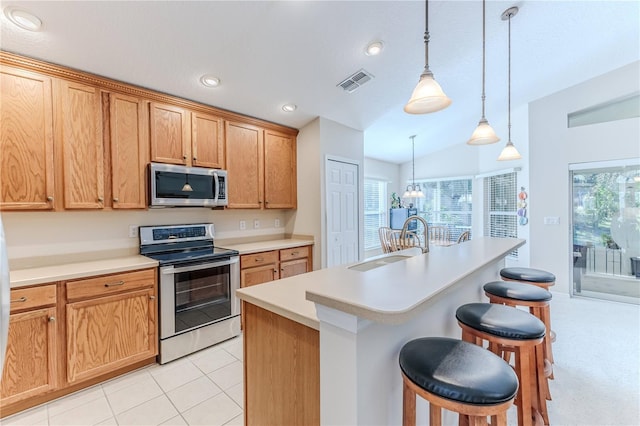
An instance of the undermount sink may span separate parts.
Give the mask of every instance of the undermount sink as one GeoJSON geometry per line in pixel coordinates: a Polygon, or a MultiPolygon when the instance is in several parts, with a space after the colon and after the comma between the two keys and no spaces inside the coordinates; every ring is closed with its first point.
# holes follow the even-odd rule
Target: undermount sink
{"type": "Polygon", "coordinates": [[[389,264],[404,260],[413,256],[395,255],[389,256],[364,262],[348,267],[350,269],[360,271],[366,271],[380,267],[389,264]]]}

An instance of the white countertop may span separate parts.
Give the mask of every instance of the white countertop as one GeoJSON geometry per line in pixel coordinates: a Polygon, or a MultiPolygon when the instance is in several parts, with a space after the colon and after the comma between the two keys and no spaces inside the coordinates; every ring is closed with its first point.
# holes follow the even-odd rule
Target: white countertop
{"type": "Polygon", "coordinates": [[[285,249],[307,245],[313,245],[314,241],[311,239],[305,239],[292,238],[288,239],[269,240],[254,242],[242,243],[228,244],[223,241],[219,243],[219,246],[229,249],[238,250],[241,255],[273,250],[285,249]]]}
{"type": "Polygon", "coordinates": [[[131,256],[116,257],[104,259],[100,259],[78,262],[72,262],[53,265],[12,270],[10,272],[10,280],[11,288],[16,288],[31,285],[82,278],[93,276],[157,267],[159,263],[152,259],[139,255],[129,255],[131,256]]]}
{"type": "Polygon", "coordinates": [[[433,297],[475,271],[506,256],[510,252],[524,244],[526,240],[479,237],[464,243],[446,247],[432,247],[429,253],[412,257],[363,272],[343,266],[319,270],[300,275],[240,289],[236,293],[243,300],[315,329],[319,328],[314,302],[372,321],[389,324],[400,324],[411,318],[419,308],[433,297]]]}

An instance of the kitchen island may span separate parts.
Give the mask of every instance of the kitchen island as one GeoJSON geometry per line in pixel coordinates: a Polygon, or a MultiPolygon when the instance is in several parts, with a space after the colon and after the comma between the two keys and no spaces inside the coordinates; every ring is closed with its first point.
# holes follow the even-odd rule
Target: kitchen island
{"type": "MultiPolygon", "coordinates": [[[[429,254],[393,253],[387,256],[408,256],[385,262],[383,258],[355,265],[324,269],[298,276],[237,290],[237,295],[243,300],[245,367],[245,424],[297,424],[354,425],[401,424],[402,386],[397,356],[402,345],[413,338],[425,336],[461,336],[455,318],[455,311],[461,304],[485,300],[481,287],[487,282],[498,279],[505,257],[526,242],[519,239],[476,238],[465,243],[447,247],[432,247],[429,254]]],[[[418,422],[423,421],[427,413],[425,404],[418,403],[418,422]]]]}

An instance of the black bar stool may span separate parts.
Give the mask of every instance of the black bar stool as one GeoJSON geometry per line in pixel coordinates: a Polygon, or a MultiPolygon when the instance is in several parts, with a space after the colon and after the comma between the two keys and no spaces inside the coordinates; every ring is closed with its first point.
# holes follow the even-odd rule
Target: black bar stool
{"type": "MultiPolygon", "coordinates": [[[[516,281],[525,284],[529,284],[537,286],[549,291],[550,287],[554,285],[556,279],[555,275],[547,271],[537,269],[520,267],[510,267],[501,269],[500,274],[501,278],[506,281],[516,281]]],[[[555,341],[556,336],[554,331],[551,328],[550,308],[543,312],[544,317],[542,320],[547,327],[547,346],[546,357],[553,365],[554,361],[552,350],[551,343],[555,341]]]]}
{"type": "Polygon", "coordinates": [[[519,426],[529,426],[534,424],[534,418],[544,420],[548,425],[548,416],[546,412],[546,398],[540,385],[545,378],[544,373],[544,361],[541,343],[545,335],[545,328],[544,323],[532,315],[528,313],[509,306],[485,303],[470,303],[459,307],[456,312],[456,317],[462,330],[462,340],[481,346],[486,340],[492,353],[500,354],[502,346],[512,347],[515,355],[515,369],[520,385],[516,399],[519,426]]]}
{"type": "Polygon", "coordinates": [[[416,394],[429,402],[430,410],[430,426],[438,426],[442,425],[441,408],[460,413],[460,423],[473,425],[486,424],[487,416],[492,416],[492,426],[506,426],[506,412],[512,404],[518,389],[518,378],[510,366],[499,357],[475,345],[455,339],[439,337],[418,338],[405,344],[400,351],[399,362],[403,379],[403,426],[416,426],[416,394]]]}

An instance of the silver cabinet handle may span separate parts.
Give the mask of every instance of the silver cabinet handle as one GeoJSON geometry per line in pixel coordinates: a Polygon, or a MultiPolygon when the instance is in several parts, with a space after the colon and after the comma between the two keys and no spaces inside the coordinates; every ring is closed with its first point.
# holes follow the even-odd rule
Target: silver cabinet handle
{"type": "Polygon", "coordinates": [[[155,300],[156,298],[157,297],[152,295],[150,296],[149,297],[150,300],[155,300]]]}
{"type": "Polygon", "coordinates": [[[47,196],[46,200],[49,202],[53,202],[54,201],[54,197],[52,196],[47,196]]]}
{"type": "Polygon", "coordinates": [[[119,199],[117,198],[113,198],[113,202],[119,202],[119,199]]]}
{"type": "Polygon", "coordinates": [[[112,283],[107,283],[103,286],[108,287],[112,287],[124,285],[125,282],[122,280],[120,280],[120,281],[112,283]]]}
{"type": "Polygon", "coordinates": [[[103,202],[104,200],[104,198],[100,196],[97,198],[98,203],[99,202],[103,202]]]}
{"type": "Polygon", "coordinates": [[[19,303],[26,302],[27,300],[27,298],[23,296],[23,297],[18,298],[20,299],[11,300],[11,303],[19,303]]]}
{"type": "Polygon", "coordinates": [[[48,319],[49,322],[55,322],[56,318],[54,316],[50,316],[48,319]]]}
{"type": "Polygon", "coordinates": [[[292,252],[291,255],[293,256],[298,255],[298,254],[297,250],[296,252],[292,252]]]}
{"type": "Polygon", "coordinates": [[[256,263],[257,262],[260,262],[264,260],[264,258],[260,258],[262,257],[258,258],[255,258],[256,263]]]}

